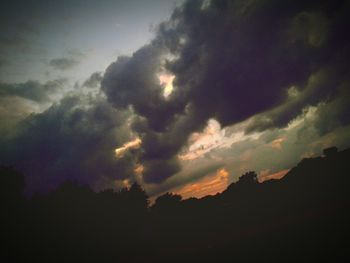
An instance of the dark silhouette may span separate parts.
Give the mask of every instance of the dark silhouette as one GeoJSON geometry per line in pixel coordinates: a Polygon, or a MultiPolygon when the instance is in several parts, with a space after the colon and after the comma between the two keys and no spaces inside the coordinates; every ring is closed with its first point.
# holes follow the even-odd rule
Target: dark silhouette
{"type": "Polygon", "coordinates": [[[330,147],[323,150],[323,152],[325,156],[330,156],[335,155],[338,151],[337,147],[336,147],[332,146],[334,147],[330,147]]]}
{"type": "Polygon", "coordinates": [[[199,262],[253,262],[258,261],[281,262],[292,261],[296,262],[315,261],[320,259],[338,262],[347,262],[350,258],[349,244],[350,230],[349,226],[350,186],[349,168],[350,150],[339,151],[334,147],[325,149],[323,157],[310,158],[304,159],[281,180],[274,180],[258,183],[256,172],[246,172],[238,182],[230,185],[223,193],[198,199],[194,198],[184,200],[178,195],[167,193],[157,198],[154,205],[150,206],[146,192],[137,184],[119,191],[107,190],[97,193],[93,192],[89,187],[67,182],[51,193],[34,195],[29,199],[23,198],[24,177],[13,169],[8,167],[0,167],[2,225],[1,223],[2,262],[199,262]]]}
{"type": "Polygon", "coordinates": [[[176,213],[181,204],[182,197],[179,195],[167,192],[163,195],[159,197],[155,200],[155,204],[152,206],[152,210],[157,213],[176,213]]]}

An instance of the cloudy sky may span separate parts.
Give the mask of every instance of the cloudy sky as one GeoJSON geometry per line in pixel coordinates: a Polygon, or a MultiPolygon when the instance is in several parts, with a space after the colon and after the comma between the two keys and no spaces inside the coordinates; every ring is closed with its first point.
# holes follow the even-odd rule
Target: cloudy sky
{"type": "Polygon", "coordinates": [[[199,197],[220,192],[246,172],[252,170],[257,171],[261,184],[264,180],[281,178],[303,158],[320,155],[323,148],[334,145],[343,150],[350,146],[350,77],[348,63],[350,56],[349,19],[350,1],[308,1],[304,3],[294,1],[260,0],[207,0],[83,1],[5,1],[0,11],[0,164],[14,166],[26,175],[28,193],[50,191],[66,180],[87,184],[96,191],[108,188],[120,189],[136,182],[140,183],[151,197],[170,191],[189,197],[199,197]]]}

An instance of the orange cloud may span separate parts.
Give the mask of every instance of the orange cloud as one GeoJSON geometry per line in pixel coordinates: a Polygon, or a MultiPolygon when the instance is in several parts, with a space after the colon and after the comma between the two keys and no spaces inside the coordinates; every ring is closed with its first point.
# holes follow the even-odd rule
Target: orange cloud
{"type": "Polygon", "coordinates": [[[200,198],[209,195],[213,195],[219,192],[223,191],[227,188],[229,179],[229,174],[225,168],[220,169],[214,174],[209,175],[200,180],[195,183],[188,184],[173,192],[176,194],[180,194],[184,199],[194,197],[200,198]]]}
{"type": "Polygon", "coordinates": [[[290,169],[285,169],[276,173],[270,174],[269,175],[269,170],[265,170],[260,173],[258,177],[259,184],[260,183],[264,183],[262,182],[270,180],[272,179],[277,180],[282,178],[288,173],[290,169]]]}

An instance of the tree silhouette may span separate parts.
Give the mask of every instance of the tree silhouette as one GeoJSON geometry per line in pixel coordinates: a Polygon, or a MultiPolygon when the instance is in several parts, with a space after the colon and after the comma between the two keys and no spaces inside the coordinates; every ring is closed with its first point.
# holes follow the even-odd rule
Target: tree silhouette
{"type": "Polygon", "coordinates": [[[182,198],[180,195],[168,192],[160,196],[155,200],[155,204],[152,207],[153,210],[157,212],[163,213],[176,212],[177,209],[179,208],[182,198]]]}
{"type": "Polygon", "coordinates": [[[133,183],[129,190],[126,193],[126,199],[128,203],[130,206],[131,207],[137,210],[143,211],[143,212],[147,210],[149,203],[148,197],[146,193],[139,184],[135,182],[136,183],[133,183]]]}
{"type": "Polygon", "coordinates": [[[13,203],[19,201],[22,197],[25,185],[24,177],[20,173],[13,169],[14,168],[4,166],[0,166],[0,178],[1,182],[0,187],[0,192],[2,197],[1,199],[2,203],[6,202],[7,203],[13,203]]]}
{"type": "Polygon", "coordinates": [[[284,261],[288,259],[298,262],[307,260],[314,261],[317,256],[334,261],[348,261],[350,257],[348,250],[350,196],[349,192],[350,178],[346,172],[349,168],[350,149],[319,157],[304,159],[281,180],[273,180],[260,183],[256,180],[257,174],[251,171],[242,175],[239,181],[230,185],[223,193],[198,199],[194,198],[183,200],[179,194],[166,193],[156,199],[154,205],[149,208],[148,196],[139,184],[135,183],[130,187],[116,191],[109,189],[97,193],[86,187],[67,181],[51,193],[37,194],[30,199],[23,199],[24,176],[9,167],[0,167],[1,185],[2,222],[1,226],[2,256],[8,262],[46,261],[53,262],[89,261],[116,262],[152,262],[179,261],[209,262],[230,260],[234,257],[238,261],[250,262],[271,260],[284,261]],[[253,246],[255,253],[250,253],[253,246]]]}
{"type": "Polygon", "coordinates": [[[324,155],[328,157],[330,156],[334,156],[338,151],[338,148],[333,146],[334,147],[330,147],[323,150],[324,155]]]}

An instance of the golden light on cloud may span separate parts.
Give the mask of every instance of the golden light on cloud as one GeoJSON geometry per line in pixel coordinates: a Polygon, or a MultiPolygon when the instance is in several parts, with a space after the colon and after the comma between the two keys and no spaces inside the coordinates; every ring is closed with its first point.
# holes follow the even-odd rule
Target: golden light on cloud
{"type": "Polygon", "coordinates": [[[131,186],[130,180],[128,179],[124,179],[122,180],[115,180],[114,183],[117,189],[124,188],[130,188],[131,186]]]}
{"type": "Polygon", "coordinates": [[[133,140],[126,143],[121,147],[115,149],[115,154],[117,158],[122,158],[126,152],[130,149],[135,149],[139,148],[142,142],[140,138],[139,139],[138,137],[133,140]]]}
{"type": "Polygon", "coordinates": [[[270,144],[271,147],[277,150],[281,150],[282,148],[282,144],[286,139],[286,137],[280,137],[282,138],[278,138],[272,141],[270,144]]]}
{"type": "Polygon", "coordinates": [[[227,188],[229,181],[229,173],[225,168],[221,168],[215,174],[211,174],[196,182],[188,184],[177,190],[173,193],[180,194],[184,199],[192,197],[200,198],[209,195],[213,195],[219,193],[223,191],[227,188]]]}
{"type": "Polygon", "coordinates": [[[235,143],[249,139],[256,139],[260,136],[257,134],[246,135],[243,131],[238,131],[231,133],[227,132],[226,128],[222,128],[219,122],[214,119],[209,119],[206,128],[201,132],[196,132],[192,133],[188,141],[189,146],[182,151],[178,156],[179,159],[183,161],[189,161],[203,157],[208,153],[213,150],[219,148],[230,148],[234,142],[235,143]]]}
{"type": "Polygon", "coordinates": [[[130,183],[128,179],[124,179],[122,182],[124,187],[129,188],[130,188],[130,183]]]}
{"type": "Polygon", "coordinates": [[[225,132],[226,131],[222,130],[220,125],[215,119],[209,119],[207,126],[202,132],[196,132],[192,134],[189,140],[190,145],[187,151],[179,155],[179,160],[193,160],[198,158],[202,156],[206,153],[222,144],[224,140],[225,132]]]}
{"type": "Polygon", "coordinates": [[[267,181],[272,179],[276,180],[281,179],[289,172],[289,169],[285,169],[278,172],[272,174],[271,175],[269,170],[265,170],[261,171],[258,177],[259,184],[260,183],[264,183],[262,182],[267,181]]]}
{"type": "Polygon", "coordinates": [[[173,87],[173,82],[175,78],[175,76],[170,74],[164,73],[163,73],[159,75],[158,76],[160,83],[160,85],[164,88],[163,93],[163,95],[166,99],[172,93],[174,88],[173,87]]]}
{"type": "Polygon", "coordinates": [[[143,174],[145,167],[140,163],[136,163],[135,167],[134,168],[134,173],[137,184],[138,183],[144,187],[145,187],[144,179],[143,178],[143,174]]]}
{"type": "Polygon", "coordinates": [[[142,175],[144,170],[144,166],[141,164],[137,164],[134,170],[134,171],[137,176],[141,176],[142,175]]]}

